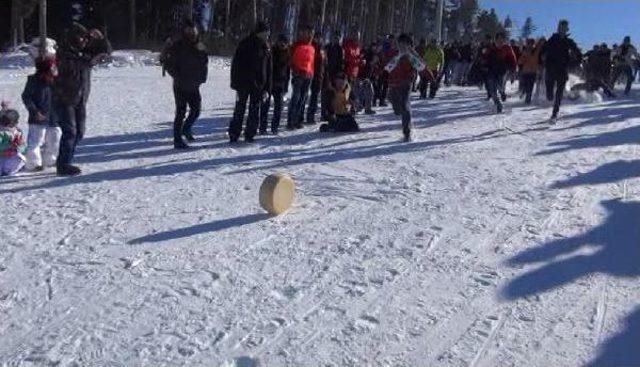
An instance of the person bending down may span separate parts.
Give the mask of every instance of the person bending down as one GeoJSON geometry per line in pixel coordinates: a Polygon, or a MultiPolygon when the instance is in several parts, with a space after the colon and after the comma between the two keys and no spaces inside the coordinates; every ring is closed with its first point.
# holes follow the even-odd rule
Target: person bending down
{"type": "Polygon", "coordinates": [[[332,83],[332,87],[330,91],[332,101],[329,113],[328,120],[329,122],[320,126],[320,132],[356,132],[360,130],[358,125],[354,117],[354,111],[350,103],[351,93],[351,88],[344,73],[337,74],[332,83]]]}

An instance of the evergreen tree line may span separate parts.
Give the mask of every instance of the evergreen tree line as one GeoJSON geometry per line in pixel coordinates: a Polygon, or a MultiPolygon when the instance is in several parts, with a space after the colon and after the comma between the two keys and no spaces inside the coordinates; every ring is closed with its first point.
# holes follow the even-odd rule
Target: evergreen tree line
{"type": "MultiPolygon", "coordinates": [[[[239,40],[250,32],[258,21],[263,20],[270,23],[273,34],[287,33],[294,38],[298,27],[311,25],[329,37],[333,34],[352,35],[359,34],[364,42],[369,42],[381,35],[408,31],[418,37],[433,37],[436,33],[437,0],[48,0],[48,34],[54,38],[59,38],[74,20],[91,27],[102,29],[116,47],[159,47],[167,37],[175,33],[180,27],[183,19],[192,18],[202,29],[204,38],[213,52],[222,53],[229,52],[239,40]]],[[[445,41],[472,42],[504,30],[515,38],[531,36],[535,31],[532,19],[528,18],[521,30],[514,30],[509,16],[503,22],[493,9],[487,10],[481,9],[478,0],[444,0],[443,35],[445,41]]],[[[10,14],[10,29],[0,33],[0,40],[3,46],[28,42],[38,34],[38,0],[6,0],[0,14],[10,14]]]]}

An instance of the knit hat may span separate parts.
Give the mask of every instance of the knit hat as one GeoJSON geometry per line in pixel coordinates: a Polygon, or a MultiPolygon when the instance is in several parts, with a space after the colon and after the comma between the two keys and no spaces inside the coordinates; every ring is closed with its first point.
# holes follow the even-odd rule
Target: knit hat
{"type": "Polygon", "coordinates": [[[0,126],[7,127],[14,127],[18,125],[20,116],[18,112],[16,110],[10,109],[0,110],[0,126]]]}

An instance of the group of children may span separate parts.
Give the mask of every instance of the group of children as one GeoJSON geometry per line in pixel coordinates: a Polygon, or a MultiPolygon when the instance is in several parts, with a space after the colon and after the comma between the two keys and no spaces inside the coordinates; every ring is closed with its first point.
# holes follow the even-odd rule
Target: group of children
{"type": "Polygon", "coordinates": [[[35,172],[42,171],[47,167],[55,167],[61,136],[61,129],[57,126],[52,105],[52,87],[57,75],[56,56],[48,55],[44,57],[39,57],[35,59],[36,73],[28,77],[25,88],[22,94],[22,100],[29,114],[28,121],[28,140],[19,126],[20,115],[17,110],[10,108],[9,104],[3,101],[0,113],[0,176],[12,176],[24,169],[35,172]]]}

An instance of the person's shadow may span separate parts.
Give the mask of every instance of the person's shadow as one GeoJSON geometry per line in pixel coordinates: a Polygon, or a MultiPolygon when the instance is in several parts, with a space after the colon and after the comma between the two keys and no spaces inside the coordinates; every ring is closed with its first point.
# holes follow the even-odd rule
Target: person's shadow
{"type": "Polygon", "coordinates": [[[186,238],[205,233],[214,233],[231,228],[244,226],[266,220],[272,217],[271,215],[262,213],[263,214],[255,214],[220,220],[215,221],[178,229],[148,235],[129,241],[129,244],[134,245],[145,243],[154,243],[186,238]]]}
{"type": "Polygon", "coordinates": [[[599,355],[586,366],[588,367],[611,366],[618,366],[622,367],[631,366],[640,366],[640,353],[638,349],[640,346],[640,306],[627,318],[625,328],[622,332],[608,340],[605,343],[600,349],[599,355]]]}
{"type": "Polygon", "coordinates": [[[601,273],[619,277],[635,277],[640,276],[640,202],[625,202],[617,199],[605,201],[601,203],[608,213],[606,220],[602,224],[586,233],[570,238],[556,240],[533,249],[527,250],[508,260],[509,265],[517,265],[548,262],[545,265],[513,280],[503,289],[503,296],[507,299],[513,300],[544,292],[554,288],[562,286],[593,273],[601,273]],[[597,250],[590,254],[578,254],[571,256],[565,256],[583,248],[593,248],[597,250]]]}

